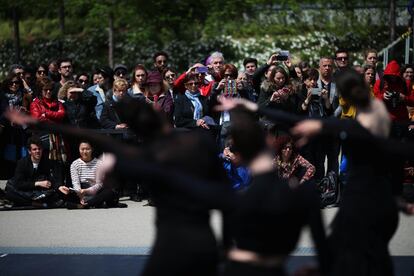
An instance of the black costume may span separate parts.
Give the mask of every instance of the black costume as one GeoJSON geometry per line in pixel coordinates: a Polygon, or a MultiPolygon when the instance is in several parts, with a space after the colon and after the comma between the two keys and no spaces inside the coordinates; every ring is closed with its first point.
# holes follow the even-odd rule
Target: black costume
{"type": "MultiPolygon", "coordinates": [[[[323,121],[322,135],[336,138],[343,141],[343,150],[349,160],[349,169],[347,186],[345,190],[340,204],[340,208],[333,222],[333,230],[329,239],[332,258],[331,275],[393,275],[393,266],[388,250],[388,243],[397,229],[398,221],[398,213],[394,196],[395,192],[400,190],[401,183],[396,183],[390,174],[393,170],[392,166],[394,158],[409,157],[414,155],[414,145],[401,143],[391,140],[382,139],[374,136],[355,120],[340,120],[333,118],[323,121]]],[[[294,124],[301,119],[284,113],[262,109],[258,110],[273,120],[294,124]]]]}
{"type": "MultiPolygon", "coordinates": [[[[150,258],[147,263],[142,275],[189,275],[215,276],[219,258],[219,252],[216,240],[210,225],[209,207],[176,188],[180,179],[162,168],[172,169],[172,173],[178,168],[191,176],[190,181],[206,180],[211,185],[226,185],[222,190],[232,191],[230,184],[225,182],[225,174],[218,158],[218,153],[215,148],[214,142],[208,134],[197,131],[189,133],[176,133],[155,141],[144,149],[129,146],[119,143],[108,137],[101,136],[87,130],[69,128],[61,125],[55,125],[44,123],[37,123],[38,128],[59,132],[74,137],[81,136],[115,154],[118,158],[115,171],[127,176],[148,181],[148,187],[156,207],[156,225],[157,229],[156,238],[150,258]],[[131,166],[139,170],[130,171],[131,166]]],[[[195,185],[198,183],[190,182],[195,185]]]]}

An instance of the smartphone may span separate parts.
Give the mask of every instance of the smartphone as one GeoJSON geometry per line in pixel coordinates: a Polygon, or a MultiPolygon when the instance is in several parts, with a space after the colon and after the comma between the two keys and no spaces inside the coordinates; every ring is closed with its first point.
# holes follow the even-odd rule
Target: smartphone
{"type": "Polygon", "coordinates": [[[209,73],[208,72],[208,68],[204,66],[205,67],[197,67],[195,70],[196,73],[205,74],[209,73]]]}
{"type": "Polygon", "coordinates": [[[315,96],[320,96],[321,94],[321,90],[322,92],[321,88],[313,88],[312,87],[311,94],[315,96]]]}

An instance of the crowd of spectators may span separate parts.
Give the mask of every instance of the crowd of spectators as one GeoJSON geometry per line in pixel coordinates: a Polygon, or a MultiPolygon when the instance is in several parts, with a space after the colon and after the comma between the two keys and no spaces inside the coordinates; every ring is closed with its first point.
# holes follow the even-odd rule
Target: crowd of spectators
{"type": "MultiPolygon", "coordinates": [[[[401,66],[395,61],[391,61],[383,70],[378,63],[378,52],[373,49],[366,50],[364,64],[353,66],[348,51],[341,48],[330,56],[321,57],[317,68],[311,67],[305,60],[293,65],[287,50],[272,54],[264,64],[260,64],[256,58],[248,57],[243,61],[244,68],[237,68],[234,64],[226,63],[223,54],[214,51],[204,62],[191,65],[187,71],[179,75],[169,64],[169,55],[164,52],[154,53],[152,69],[140,64],[131,69],[120,63],[112,68],[105,66],[98,67],[92,72],[75,72],[76,61],[66,58],[51,61],[47,64],[40,63],[32,68],[17,64],[11,65],[8,74],[1,84],[0,97],[0,114],[9,108],[18,109],[41,121],[92,129],[119,137],[129,143],[142,143],[142,137],[128,132],[129,127],[114,107],[121,100],[127,98],[145,102],[161,113],[170,126],[185,131],[206,131],[215,137],[221,152],[220,156],[229,178],[235,189],[241,190],[248,186],[250,178],[248,171],[232,151],[231,140],[228,136],[232,115],[226,111],[218,112],[213,109],[219,97],[240,97],[256,103],[261,107],[267,107],[310,118],[327,118],[332,116],[344,119],[354,119],[358,112],[356,108],[343,100],[336,90],[335,78],[340,70],[357,70],[364,78],[374,97],[383,100],[392,120],[397,123],[393,126],[391,136],[401,139],[412,139],[414,129],[406,123],[414,119],[414,67],[409,64],[401,66]]],[[[92,144],[53,133],[45,133],[12,124],[2,115],[0,119],[0,141],[1,179],[8,179],[6,193],[15,205],[48,204],[59,207],[61,199],[80,207],[105,205],[118,207],[116,198],[126,189],[135,198],[143,189],[135,184],[127,185],[115,191],[108,191],[94,175],[101,162],[92,153],[92,144]],[[56,193],[52,196],[44,192],[54,189],[56,193]],[[47,160],[47,165],[39,163],[41,158],[47,160]]],[[[333,139],[314,139],[305,148],[298,149],[284,126],[271,123],[264,116],[259,119],[267,133],[268,149],[274,153],[274,165],[282,178],[297,179],[299,184],[309,181],[320,182],[329,172],[337,176],[346,172],[346,156],[342,156],[340,142],[333,139]]],[[[405,178],[407,194],[413,193],[413,163],[408,161],[405,168],[405,178]]],[[[144,192],[137,197],[147,196],[144,192]]]]}

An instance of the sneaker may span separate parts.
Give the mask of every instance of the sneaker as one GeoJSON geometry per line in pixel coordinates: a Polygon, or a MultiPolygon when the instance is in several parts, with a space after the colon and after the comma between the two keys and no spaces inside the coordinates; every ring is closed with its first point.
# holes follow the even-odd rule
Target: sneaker
{"type": "Polygon", "coordinates": [[[124,203],[118,202],[115,206],[115,207],[120,208],[127,208],[128,206],[128,205],[124,203]]]}

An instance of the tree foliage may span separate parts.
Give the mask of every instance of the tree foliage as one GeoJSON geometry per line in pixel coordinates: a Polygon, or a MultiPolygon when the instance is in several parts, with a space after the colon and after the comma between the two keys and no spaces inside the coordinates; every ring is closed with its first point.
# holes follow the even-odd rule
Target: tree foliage
{"type": "MultiPolygon", "coordinates": [[[[0,0],[0,44],[2,63],[8,63],[13,52],[10,47],[12,38],[10,12],[10,8],[17,7],[21,19],[22,57],[29,63],[37,63],[49,58],[65,55],[69,55],[82,62],[84,67],[107,63],[108,19],[110,13],[114,15],[115,41],[114,61],[129,64],[138,62],[149,63],[152,52],[161,49],[169,51],[173,59],[173,65],[180,70],[184,69],[188,64],[206,57],[210,51],[217,50],[225,51],[227,60],[236,62],[247,53],[239,50],[234,41],[242,42],[255,37],[258,41],[270,40],[288,47],[298,37],[303,36],[307,37],[312,33],[321,32],[335,38],[331,49],[320,47],[320,54],[339,47],[347,48],[356,53],[369,45],[379,49],[388,43],[384,36],[388,29],[386,20],[380,21],[375,18],[387,18],[387,5],[381,0],[360,1],[354,0],[283,0],[279,1],[263,0],[207,0],[195,2],[188,0],[158,0],[154,1],[142,0],[65,0],[65,36],[60,33],[58,25],[59,1],[47,0],[0,0]],[[360,9],[364,6],[378,6],[377,9],[360,9]],[[227,40],[222,37],[232,37],[227,40]]],[[[407,13],[401,6],[398,15],[407,17],[407,13]]],[[[405,28],[401,27],[396,33],[405,32],[405,28]]],[[[406,1],[397,1],[400,6],[406,1]]],[[[312,50],[319,51],[316,45],[312,50]]],[[[258,44],[258,48],[267,48],[258,44]]],[[[309,57],[304,53],[303,58],[309,57]]]]}

